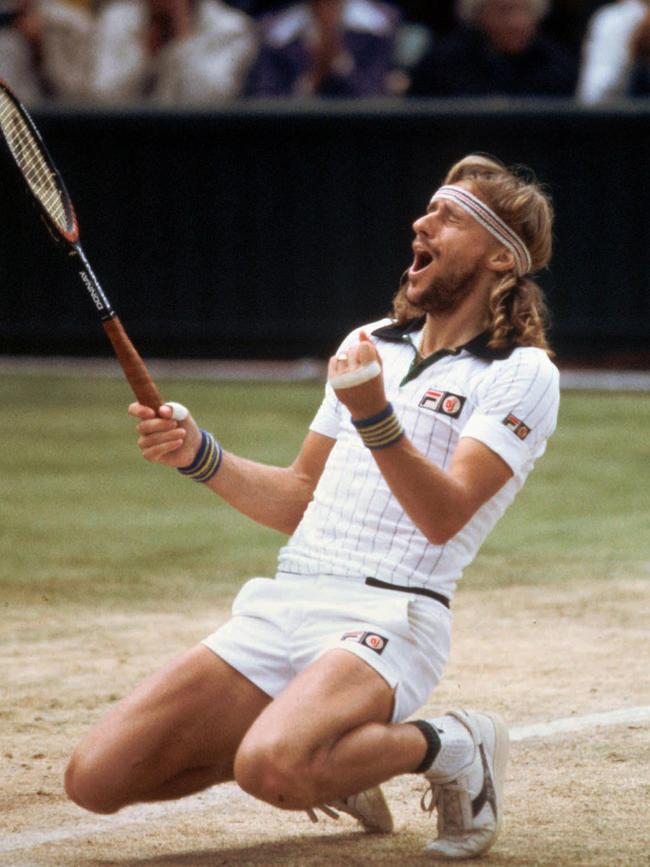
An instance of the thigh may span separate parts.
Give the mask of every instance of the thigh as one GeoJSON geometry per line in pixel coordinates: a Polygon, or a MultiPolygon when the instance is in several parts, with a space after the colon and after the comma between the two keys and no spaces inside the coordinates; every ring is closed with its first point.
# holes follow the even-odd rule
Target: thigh
{"type": "Polygon", "coordinates": [[[208,649],[199,645],[175,660],[138,686],[133,692],[116,704],[104,718],[97,723],[77,749],[70,765],[84,768],[86,777],[93,776],[97,782],[110,787],[116,800],[134,798],[153,789],[189,769],[214,768],[215,782],[232,778],[233,758],[246,731],[271,699],[266,694],[208,649]]]}
{"type": "Polygon", "coordinates": [[[323,748],[326,752],[345,734],[369,722],[386,723],[390,721],[394,702],[394,690],[383,677],[358,656],[343,649],[334,649],[327,652],[295,677],[289,685],[260,715],[249,729],[242,745],[243,751],[273,741],[273,746],[292,756],[297,765],[323,748]]]}

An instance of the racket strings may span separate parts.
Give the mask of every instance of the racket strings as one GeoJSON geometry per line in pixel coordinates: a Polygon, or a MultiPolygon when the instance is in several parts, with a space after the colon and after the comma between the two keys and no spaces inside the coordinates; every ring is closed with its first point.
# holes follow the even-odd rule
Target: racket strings
{"type": "Polygon", "coordinates": [[[50,168],[29,127],[15,106],[4,93],[0,93],[0,127],[14,158],[33,193],[38,198],[50,217],[61,230],[68,232],[73,229],[69,211],[56,181],[56,176],[50,168]]]}

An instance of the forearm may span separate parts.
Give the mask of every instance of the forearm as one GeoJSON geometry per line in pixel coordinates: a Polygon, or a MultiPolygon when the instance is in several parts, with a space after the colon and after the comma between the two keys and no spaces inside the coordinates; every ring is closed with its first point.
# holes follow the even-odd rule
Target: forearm
{"type": "Polygon", "coordinates": [[[461,438],[443,469],[433,462],[408,439],[391,404],[387,402],[382,373],[376,374],[372,364],[380,358],[365,332],[360,331],[360,343],[329,359],[328,377],[339,399],[350,412],[352,422],[364,444],[368,448],[391,491],[412,521],[432,544],[444,544],[464,527],[479,508],[505,484],[512,475],[512,470],[503,459],[483,443],[470,437],[461,438]]]}
{"type": "Polygon", "coordinates": [[[235,509],[258,523],[288,534],[294,531],[312,497],[313,483],[306,475],[300,473],[294,465],[286,468],[264,465],[224,451],[221,465],[217,473],[206,485],[235,509]]]}
{"type": "Polygon", "coordinates": [[[474,502],[463,482],[431,463],[411,442],[407,437],[403,436],[396,444],[383,449],[372,450],[372,455],[391,491],[412,521],[432,544],[443,544],[463,527],[474,511],[474,502]]]}
{"type": "Polygon", "coordinates": [[[478,510],[502,488],[514,474],[511,466],[498,454],[483,442],[471,436],[461,437],[443,469],[418,450],[404,434],[386,448],[371,449],[379,469],[394,495],[415,524],[432,544],[444,545],[469,522],[478,510]]]}
{"type": "Polygon", "coordinates": [[[334,442],[332,438],[310,431],[304,441],[298,456],[290,466],[285,468],[258,463],[224,451],[212,435],[200,429],[185,407],[180,407],[186,414],[181,418],[173,414],[178,404],[165,404],[156,411],[137,402],[130,405],[129,414],[138,419],[138,445],[145,460],[175,468],[189,478],[208,487],[236,509],[259,523],[286,533],[292,533],[301,519],[320,477],[334,442]]]}

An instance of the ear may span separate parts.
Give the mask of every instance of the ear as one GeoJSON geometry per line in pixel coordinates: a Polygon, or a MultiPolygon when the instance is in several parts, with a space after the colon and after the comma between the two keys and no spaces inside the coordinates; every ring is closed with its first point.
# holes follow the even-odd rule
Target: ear
{"type": "Polygon", "coordinates": [[[499,273],[505,273],[506,271],[514,269],[515,265],[514,255],[507,247],[500,245],[493,252],[488,255],[486,264],[489,269],[499,273]]]}

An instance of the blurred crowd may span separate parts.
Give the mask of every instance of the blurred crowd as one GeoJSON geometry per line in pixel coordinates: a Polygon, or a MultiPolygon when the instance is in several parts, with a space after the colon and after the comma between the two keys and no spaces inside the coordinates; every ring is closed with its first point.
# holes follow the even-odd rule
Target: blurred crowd
{"type": "Polygon", "coordinates": [[[0,0],[0,75],[28,105],[47,100],[97,106],[151,103],[162,106],[209,107],[229,99],[252,97],[566,97],[590,106],[621,97],[650,96],[650,0],[392,0],[307,0],[298,3],[263,0],[0,0]]]}

